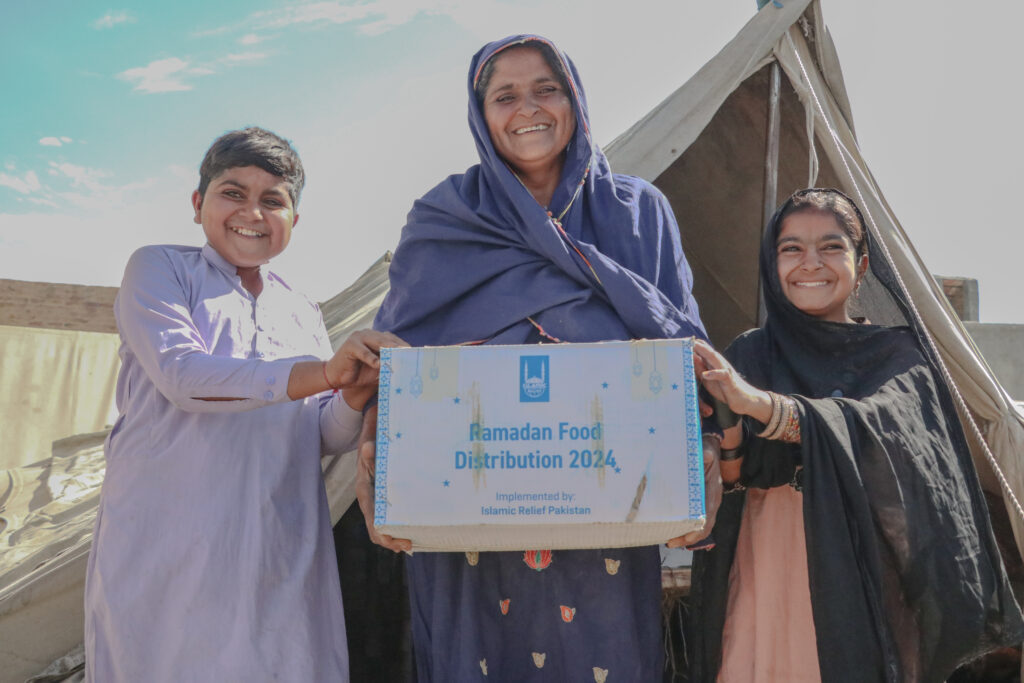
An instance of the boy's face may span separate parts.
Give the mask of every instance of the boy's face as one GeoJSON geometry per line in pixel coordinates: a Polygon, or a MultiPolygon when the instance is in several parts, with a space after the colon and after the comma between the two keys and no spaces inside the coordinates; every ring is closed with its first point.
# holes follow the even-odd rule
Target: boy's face
{"type": "Polygon", "coordinates": [[[194,221],[202,226],[209,243],[225,260],[239,268],[249,268],[262,265],[282,252],[288,244],[292,229],[298,220],[284,179],[255,166],[229,168],[211,180],[203,197],[196,190],[191,197],[195,212],[194,221]]]}

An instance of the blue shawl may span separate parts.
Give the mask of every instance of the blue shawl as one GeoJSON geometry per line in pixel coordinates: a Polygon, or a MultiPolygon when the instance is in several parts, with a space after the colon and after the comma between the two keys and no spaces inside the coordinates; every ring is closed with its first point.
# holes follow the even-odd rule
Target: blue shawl
{"type": "Polygon", "coordinates": [[[394,332],[414,345],[483,342],[516,344],[536,340],[538,332],[551,340],[582,342],[616,339],[706,336],[691,292],[692,275],[682,251],[678,228],[667,199],[645,180],[611,173],[606,158],[592,140],[585,96],[574,64],[549,41],[536,35],[518,35],[488,44],[474,56],[469,73],[469,122],[481,161],[459,175],[450,176],[413,204],[390,268],[391,288],[376,318],[375,327],[394,332]],[[548,210],[540,205],[495,150],[473,88],[482,67],[501,50],[533,41],[548,44],[559,57],[576,112],[576,131],[567,147],[563,173],[548,210]]]}

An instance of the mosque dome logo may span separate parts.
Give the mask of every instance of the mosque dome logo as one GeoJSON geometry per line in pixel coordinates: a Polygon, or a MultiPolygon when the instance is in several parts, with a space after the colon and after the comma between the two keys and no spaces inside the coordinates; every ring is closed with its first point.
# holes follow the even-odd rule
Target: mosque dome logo
{"type": "Polygon", "coordinates": [[[520,371],[520,402],[548,402],[550,398],[550,386],[549,382],[550,370],[549,356],[522,356],[520,371]]]}

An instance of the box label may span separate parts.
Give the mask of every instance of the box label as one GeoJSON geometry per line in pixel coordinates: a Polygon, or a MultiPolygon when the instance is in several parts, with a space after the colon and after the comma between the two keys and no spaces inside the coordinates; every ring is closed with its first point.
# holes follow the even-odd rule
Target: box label
{"type": "Polygon", "coordinates": [[[388,527],[676,521],[703,517],[704,501],[700,424],[692,362],[692,339],[525,346],[436,347],[382,350],[378,420],[375,525],[388,527]]]}

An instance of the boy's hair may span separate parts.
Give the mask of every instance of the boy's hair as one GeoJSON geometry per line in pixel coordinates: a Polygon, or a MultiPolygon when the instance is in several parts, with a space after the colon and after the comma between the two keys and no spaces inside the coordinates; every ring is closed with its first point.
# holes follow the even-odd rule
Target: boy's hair
{"type": "Polygon", "coordinates": [[[227,169],[248,166],[256,166],[273,175],[283,178],[286,182],[293,207],[297,209],[305,179],[303,166],[298,154],[288,141],[269,131],[258,127],[249,127],[244,129],[231,131],[217,138],[208,149],[201,164],[198,191],[203,197],[212,180],[227,169]]]}

